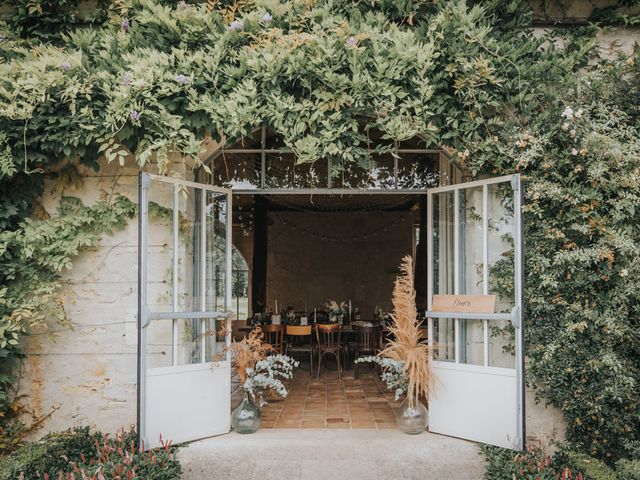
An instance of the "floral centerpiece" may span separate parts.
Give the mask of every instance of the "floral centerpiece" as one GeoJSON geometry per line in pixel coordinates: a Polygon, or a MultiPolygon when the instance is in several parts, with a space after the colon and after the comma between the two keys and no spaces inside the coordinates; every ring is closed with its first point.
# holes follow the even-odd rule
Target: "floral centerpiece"
{"type": "Polygon", "coordinates": [[[392,338],[387,347],[376,356],[357,358],[356,362],[374,362],[382,366],[382,378],[390,389],[395,391],[396,399],[406,393],[406,398],[403,402],[397,415],[397,424],[405,433],[421,433],[426,428],[428,411],[419,399],[427,397],[432,377],[429,361],[429,349],[426,341],[422,336],[416,312],[413,266],[412,258],[408,255],[402,260],[401,271],[395,282],[392,301],[394,309],[390,315],[391,321],[389,328],[392,338]]]}
{"type": "Polygon", "coordinates": [[[339,303],[333,300],[329,300],[329,301],[325,303],[325,306],[332,322],[335,322],[344,317],[347,313],[348,304],[344,301],[339,303]]]}
{"type": "Polygon", "coordinates": [[[240,433],[253,433],[260,427],[260,411],[256,403],[258,396],[262,404],[263,393],[271,393],[285,398],[288,392],[281,379],[288,379],[293,377],[293,368],[298,366],[298,362],[288,356],[280,354],[272,355],[273,347],[264,341],[264,335],[260,327],[256,327],[248,336],[238,342],[233,342],[226,349],[231,352],[234,370],[239,379],[243,389],[243,400],[233,411],[231,421],[233,428],[240,433]]]}

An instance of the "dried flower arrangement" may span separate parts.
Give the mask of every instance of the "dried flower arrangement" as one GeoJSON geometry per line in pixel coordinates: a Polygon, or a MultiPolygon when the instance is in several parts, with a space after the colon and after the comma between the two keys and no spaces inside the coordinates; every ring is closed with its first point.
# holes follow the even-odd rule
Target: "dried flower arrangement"
{"type": "Polygon", "coordinates": [[[239,342],[233,341],[226,349],[232,354],[233,367],[240,380],[244,390],[255,399],[256,393],[266,391],[285,397],[288,393],[283,383],[276,377],[287,378],[293,378],[293,368],[298,366],[298,362],[288,356],[280,354],[274,355],[268,355],[274,350],[270,344],[264,342],[264,335],[260,327],[257,327],[239,342]]]}
{"type": "Polygon", "coordinates": [[[334,300],[328,300],[324,305],[329,316],[329,320],[332,322],[340,321],[343,318],[349,313],[348,303],[346,301],[338,302],[334,300]]]}
{"type": "Polygon", "coordinates": [[[387,347],[375,357],[364,357],[355,361],[364,362],[375,362],[382,366],[383,374],[382,379],[386,382],[389,389],[395,389],[396,398],[406,392],[409,405],[412,409],[418,402],[420,397],[427,398],[432,376],[429,361],[429,350],[427,342],[423,339],[416,313],[413,266],[413,262],[411,256],[404,256],[401,266],[401,272],[395,282],[392,301],[394,309],[390,315],[392,321],[389,327],[392,338],[387,347]]]}

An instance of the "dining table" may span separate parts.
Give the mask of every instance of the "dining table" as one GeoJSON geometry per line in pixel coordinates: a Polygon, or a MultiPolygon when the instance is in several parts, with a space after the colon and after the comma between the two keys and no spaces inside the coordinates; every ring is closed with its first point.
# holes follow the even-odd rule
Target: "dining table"
{"type": "MultiPolygon", "coordinates": [[[[371,321],[355,321],[349,324],[342,324],[342,333],[355,333],[357,326],[378,326],[382,324],[382,321],[373,320],[371,321]]],[[[256,326],[260,326],[260,324],[247,324],[249,325],[237,327],[239,332],[249,332],[253,330],[256,326]]],[[[388,325],[383,325],[383,332],[389,332],[390,330],[388,325]]],[[[261,324],[269,324],[271,323],[265,322],[261,324]]]]}

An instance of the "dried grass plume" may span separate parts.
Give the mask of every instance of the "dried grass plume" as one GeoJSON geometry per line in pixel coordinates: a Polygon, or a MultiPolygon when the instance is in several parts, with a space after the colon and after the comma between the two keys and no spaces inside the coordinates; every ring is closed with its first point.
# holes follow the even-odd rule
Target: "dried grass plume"
{"type": "Polygon", "coordinates": [[[418,320],[415,298],[413,263],[411,256],[405,256],[402,261],[400,274],[395,281],[392,301],[394,310],[391,316],[392,322],[390,329],[393,338],[387,347],[381,352],[381,356],[404,362],[406,374],[409,380],[407,395],[410,407],[414,407],[420,397],[428,398],[429,387],[432,380],[432,375],[429,362],[429,351],[427,342],[422,337],[418,320]]]}

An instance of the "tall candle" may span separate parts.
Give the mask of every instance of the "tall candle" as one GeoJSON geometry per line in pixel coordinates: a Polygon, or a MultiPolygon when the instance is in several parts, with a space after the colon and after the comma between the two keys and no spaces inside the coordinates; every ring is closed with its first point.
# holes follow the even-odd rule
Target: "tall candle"
{"type": "Polygon", "coordinates": [[[351,318],[352,308],[352,304],[350,299],[349,301],[349,318],[351,318]]]}
{"type": "Polygon", "coordinates": [[[275,313],[278,314],[278,302],[276,298],[275,303],[275,313]]]}

